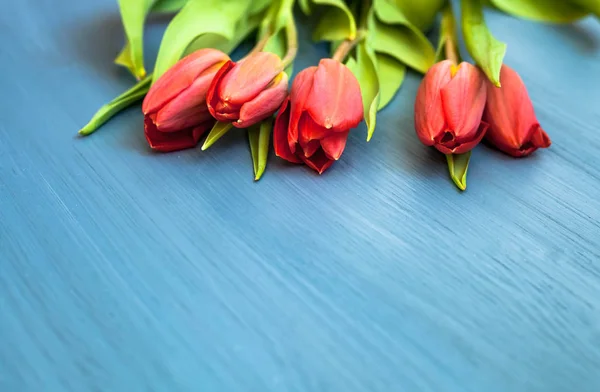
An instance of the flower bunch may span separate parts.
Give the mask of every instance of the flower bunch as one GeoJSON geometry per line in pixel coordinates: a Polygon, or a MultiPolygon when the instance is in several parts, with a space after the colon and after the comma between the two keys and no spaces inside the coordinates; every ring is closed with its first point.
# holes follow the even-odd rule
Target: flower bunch
{"type": "MultiPolygon", "coordinates": [[[[415,127],[418,137],[425,145],[434,147],[447,156],[451,175],[457,185],[463,190],[471,150],[482,141],[512,156],[523,156],[550,145],[550,140],[537,121],[521,77],[503,62],[506,45],[496,40],[489,31],[484,21],[482,0],[461,0],[461,26],[467,49],[476,65],[460,61],[454,17],[447,0],[226,0],[118,0],[127,41],[114,62],[128,69],[138,81],[134,86],[101,108],[80,131],[81,136],[91,134],[118,112],[142,100],[143,128],[148,144],[153,151],[168,152],[196,147],[206,134],[201,150],[207,149],[228,131],[247,132],[256,180],[265,172],[269,150],[288,162],[303,164],[321,174],[342,157],[350,132],[365,120],[368,142],[375,132],[377,113],[391,101],[401,86],[408,68],[425,75],[415,100],[415,127]],[[298,46],[295,15],[296,7],[311,18],[314,40],[330,42],[333,54],[292,77],[298,46]],[[173,16],[164,34],[152,73],[148,74],[144,64],[144,25],[148,14],[165,13],[173,16]],[[437,51],[425,35],[435,24],[440,12],[442,16],[440,40],[437,51]],[[256,38],[254,47],[240,59],[231,59],[230,54],[251,36],[256,38]]],[[[571,21],[591,13],[600,15],[596,0],[565,0],[560,7],[540,6],[536,0],[505,1],[491,0],[491,5],[520,17],[555,22],[571,21]]]]}
{"type": "MultiPolygon", "coordinates": [[[[455,23],[451,7],[447,6],[443,12],[441,36],[437,63],[428,70],[418,90],[415,105],[415,128],[418,137],[423,144],[434,147],[446,155],[452,179],[461,190],[466,189],[466,175],[472,149],[484,140],[490,145],[507,154],[517,157],[527,156],[539,148],[548,148],[551,144],[550,139],[538,122],[530,99],[524,84],[518,74],[507,65],[489,58],[489,53],[481,53],[476,43],[467,39],[467,45],[474,56],[488,55],[478,63],[485,65],[479,67],[459,60],[455,23]]],[[[487,37],[488,43],[496,44],[503,57],[506,46],[494,40],[487,30],[482,30],[483,16],[481,5],[463,1],[463,31],[467,36],[472,28],[487,37]]]]}

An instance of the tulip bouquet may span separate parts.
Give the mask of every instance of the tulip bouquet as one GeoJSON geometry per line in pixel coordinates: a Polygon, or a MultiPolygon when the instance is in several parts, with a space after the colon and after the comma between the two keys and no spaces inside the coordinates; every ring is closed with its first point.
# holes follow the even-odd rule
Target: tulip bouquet
{"type": "Polygon", "coordinates": [[[446,155],[451,177],[460,189],[464,189],[471,150],[483,140],[501,151],[514,156],[523,156],[550,145],[550,139],[537,122],[532,105],[522,81],[516,72],[503,63],[506,45],[495,39],[485,24],[483,8],[488,5],[520,17],[553,22],[568,22],[591,14],[600,15],[600,3],[596,0],[563,0],[559,2],[538,0],[460,0],[460,29],[475,65],[459,60],[457,30],[452,5],[445,0],[164,0],[118,0],[126,38],[125,45],[114,61],[127,69],[138,80],[134,86],[101,108],[78,133],[88,136],[121,110],[142,100],[146,141],[154,151],[168,152],[195,147],[206,133],[201,149],[205,150],[230,130],[247,133],[256,181],[264,174],[271,143],[277,156],[292,163],[302,163],[321,174],[342,156],[350,131],[365,120],[368,142],[374,134],[377,113],[389,103],[401,86],[408,68],[425,75],[415,100],[415,127],[418,138],[446,155]],[[331,43],[331,56],[297,73],[290,86],[298,45],[294,11],[311,15],[314,40],[331,43]],[[164,34],[152,73],[147,73],[144,64],[144,23],[151,13],[166,13],[173,16],[164,34]],[[254,39],[254,48],[234,62],[230,55],[242,42],[254,39]],[[439,19],[442,23],[437,51],[425,35],[439,19]]]}

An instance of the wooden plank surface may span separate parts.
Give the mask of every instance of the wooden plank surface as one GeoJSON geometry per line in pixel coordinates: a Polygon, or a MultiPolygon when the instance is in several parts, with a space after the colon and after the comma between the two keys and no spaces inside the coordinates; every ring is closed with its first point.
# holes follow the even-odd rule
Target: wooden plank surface
{"type": "MultiPolygon", "coordinates": [[[[448,180],[443,157],[419,144],[413,130],[412,107],[420,77],[412,72],[393,103],[381,113],[374,139],[366,144],[364,126],[353,132],[342,160],[320,178],[303,167],[286,165],[271,155],[267,172],[259,183],[252,182],[252,166],[244,135],[233,132],[208,151],[195,150],[163,155],[150,152],[144,139],[139,108],[127,111],[88,139],[73,136],[97,108],[130,85],[132,79],[110,62],[123,44],[117,6],[113,0],[6,0],[0,22],[0,392],[78,391],[277,391],[320,392],[439,391],[598,392],[600,381],[600,23],[590,18],[570,27],[534,24],[491,12],[487,17],[498,38],[508,43],[507,63],[520,72],[528,87],[540,121],[553,140],[553,146],[527,159],[513,160],[483,146],[474,151],[466,193],[459,193],[448,180]]],[[[310,46],[305,32],[298,69],[316,62],[327,48],[310,46]]],[[[149,56],[156,53],[162,26],[155,20],[147,33],[149,56]]]]}

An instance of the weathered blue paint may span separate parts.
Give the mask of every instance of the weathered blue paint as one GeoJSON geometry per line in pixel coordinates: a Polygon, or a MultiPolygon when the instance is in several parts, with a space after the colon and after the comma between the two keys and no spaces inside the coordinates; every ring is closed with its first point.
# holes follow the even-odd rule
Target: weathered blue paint
{"type": "MultiPolygon", "coordinates": [[[[205,153],[198,150],[162,155],[149,152],[143,136],[139,109],[125,112],[88,139],[73,136],[97,108],[132,83],[126,72],[110,64],[123,42],[116,5],[112,0],[78,1],[24,0],[3,2],[0,23],[0,392],[79,391],[267,391],[596,392],[600,390],[600,85],[600,24],[591,18],[572,26],[555,27],[489,14],[493,32],[509,45],[507,63],[520,72],[528,86],[540,120],[554,142],[552,148],[519,161],[480,146],[473,154],[466,193],[460,194],[448,179],[444,158],[419,144],[413,130],[412,105],[420,77],[411,73],[397,98],[381,114],[373,142],[366,144],[364,127],[353,133],[342,160],[320,178],[306,168],[284,164],[271,155],[267,172],[259,184],[252,181],[252,166],[244,135],[233,132],[205,153]]],[[[303,41],[299,69],[316,61],[326,50],[303,41]]],[[[161,29],[153,24],[148,33],[148,55],[156,53],[161,29]]]]}

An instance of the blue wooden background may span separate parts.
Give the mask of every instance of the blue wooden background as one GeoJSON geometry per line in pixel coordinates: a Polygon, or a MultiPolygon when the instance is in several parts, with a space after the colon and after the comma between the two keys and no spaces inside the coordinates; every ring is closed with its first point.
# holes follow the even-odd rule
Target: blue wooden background
{"type": "MultiPolygon", "coordinates": [[[[290,166],[271,156],[264,179],[254,184],[246,138],[234,131],[208,151],[194,150],[164,155],[151,153],[145,143],[139,107],[125,112],[88,139],[74,136],[98,107],[132,84],[128,74],[110,63],[123,42],[117,7],[113,0],[5,0],[0,23],[0,392],[86,391],[267,391],[330,392],[432,391],[598,392],[600,383],[600,24],[591,18],[569,26],[541,25],[490,12],[487,19],[496,35],[509,44],[506,62],[520,72],[527,84],[540,121],[553,140],[554,146],[527,159],[513,160],[483,146],[474,151],[467,192],[459,194],[448,178],[443,157],[419,143],[413,131],[412,107],[420,77],[411,73],[393,103],[381,113],[373,142],[366,144],[364,126],[354,132],[342,159],[321,177],[300,166],[290,166]]],[[[305,31],[298,69],[316,62],[326,48],[309,46],[305,31]]],[[[154,20],[147,34],[149,58],[155,54],[165,21],[154,20]]]]}

